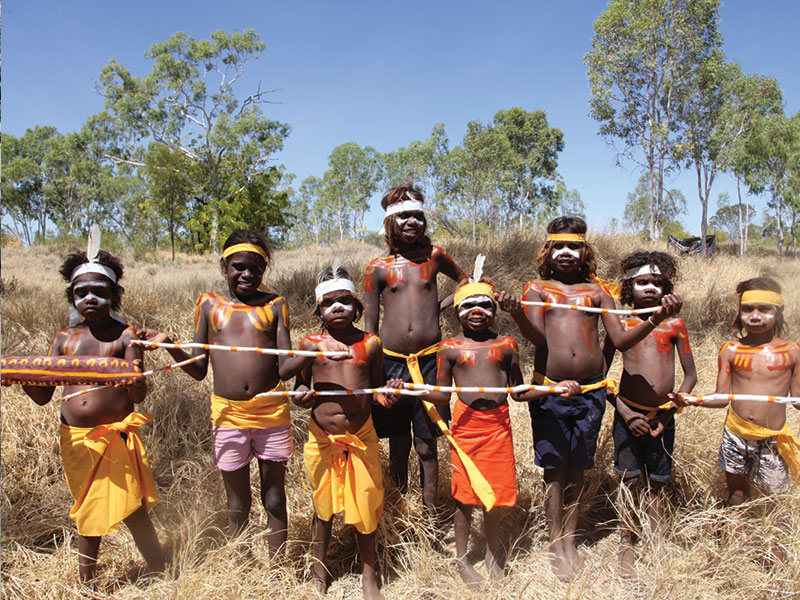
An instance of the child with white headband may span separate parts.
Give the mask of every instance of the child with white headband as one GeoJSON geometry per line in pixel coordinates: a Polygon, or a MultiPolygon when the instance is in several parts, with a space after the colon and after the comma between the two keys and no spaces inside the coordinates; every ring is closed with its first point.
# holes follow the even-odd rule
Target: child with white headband
{"type": "MultiPolygon", "coordinates": [[[[69,515],[76,522],[79,574],[82,581],[94,579],[102,536],[117,531],[120,521],[125,521],[151,572],[161,572],[164,568],[164,556],[147,510],[159,502],[156,486],[138,429],[152,420],[152,416],[134,412],[134,405],[144,401],[147,389],[143,381],[123,387],[109,386],[60,403],[61,420],[59,446],[68,487],[75,501],[69,515]]],[[[112,312],[119,308],[123,288],[118,284],[124,272],[119,259],[100,249],[100,230],[95,224],[90,235],[87,252],[69,254],[59,272],[69,284],[67,295],[71,311],[76,310],[77,322],[55,334],[48,353],[52,356],[85,356],[114,357],[131,361],[141,370],[142,350],[130,346],[131,341],[138,338],[135,329],[118,319],[112,312]]],[[[44,405],[53,397],[54,386],[24,386],[25,391],[37,404],[44,405]]],[[[65,396],[90,386],[65,386],[65,396]]]]}
{"type": "MultiPolygon", "coordinates": [[[[658,524],[660,516],[660,491],[671,477],[675,432],[675,414],[678,407],[673,403],[675,378],[675,353],[677,353],[684,375],[678,393],[690,393],[697,381],[697,374],[685,324],[679,316],[663,320],[643,339],[622,353],[623,369],[617,397],[609,395],[608,401],[616,408],[613,429],[615,469],[627,493],[619,493],[620,532],[619,571],[623,577],[633,578],[635,574],[634,564],[633,533],[629,525],[630,519],[624,515],[627,499],[635,494],[635,484],[641,481],[643,489],[643,506],[651,516],[651,522],[658,524]]],[[[673,282],[677,276],[677,263],[673,257],[663,252],[636,251],[622,259],[621,268],[624,278],[621,290],[621,302],[636,309],[646,309],[657,306],[663,297],[673,292],[673,282]]],[[[620,319],[625,330],[632,330],[650,317],[648,313],[620,319]]],[[[607,365],[611,364],[615,351],[611,338],[607,337],[604,349],[607,365]]]]}
{"type": "MultiPolygon", "coordinates": [[[[312,553],[312,574],[315,588],[323,595],[328,587],[329,575],[325,561],[334,515],[342,511],[344,523],[354,525],[363,568],[362,585],[364,597],[371,600],[383,598],[378,587],[375,551],[375,533],[383,508],[383,488],[379,441],[371,416],[373,400],[389,408],[396,398],[393,394],[358,394],[334,396],[305,396],[295,400],[299,406],[311,408],[308,440],[304,448],[304,461],[313,492],[314,511],[312,553]]],[[[301,350],[325,350],[334,342],[350,350],[350,358],[336,362],[323,357],[294,357],[285,364],[286,373],[297,373],[296,390],[308,390],[313,383],[314,390],[350,390],[379,387],[384,384],[381,340],[375,335],[361,331],[353,325],[362,315],[363,306],[356,295],[356,289],[346,270],[336,264],[320,273],[315,291],[316,301],[315,313],[322,323],[322,333],[305,336],[299,346],[301,350]]],[[[399,388],[403,383],[396,379],[391,385],[399,388]]]]}
{"type": "MultiPolygon", "coordinates": [[[[380,336],[384,346],[383,372],[386,379],[400,378],[407,382],[434,384],[436,377],[436,352],[441,336],[439,321],[440,311],[446,299],[440,301],[436,280],[440,273],[456,281],[466,275],[445,250],[432,244],[427,235],[422,192],[411,185],[388,189],[380,204],[386,212],[384,226],[388,252],[369,263],[365,273],[364,295],[366,331],[380,336]],[[380,321],[380,305],[383,304],[383,320],[380,321]]],[[[390,438],[390,469],[396,486],[403,492],[407,489],[408,461],[412,443],[411,429],[413,424],[413,444],[420,461],[420,474],[423,502],[429,514],[434,516],[438,477],[437,441],[449,419],[449,407],[437,407],[417,397],[405,395],[390,409],[375,405],[373,415],[378,436],[390,438]]]]}
{"type": "MultiPolygon", "coordinates": [[[[583,565],[576,548],[577,523],[585,470],[593,468],[598,436],[606,401],[606,387],[614,383],[605,377],[606,366],[600,345],[597,314],[555,307],[521,306],[516,297],[500,294],[499,300],[502,308],[509,311],[525,337],[537,346],[534,361],[534,382],[539,384],[575,379],[582,385],[581,393],[566,400],[555,394],[529,404],[532,425],[536,466],[543,467],[546,486],[545,513],[548,521],[552,564],[559,579],[571,578],[583,565]]],[[[615,309],[612,285],[596,278],[595,250],[586,240],[587,224],[576,215],[555,218],[547,227],[547,239],[537,253],[539,279],[526,283],[522,297],[526,301],[615,309]]],[[[668,294],[661,301],[661,310],[632,329],[625,331],[616,314],[602,313],[603,326],[615,347],[624,351],[643,338],[662,321],[680,310],[681,300],[668,294]]]]}

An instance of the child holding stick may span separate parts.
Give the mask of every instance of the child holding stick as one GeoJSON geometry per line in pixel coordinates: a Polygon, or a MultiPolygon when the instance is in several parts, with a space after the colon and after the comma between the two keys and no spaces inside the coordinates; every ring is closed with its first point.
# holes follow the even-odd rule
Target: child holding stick
{"type": "MultiPolygon", "coordinates": [[[[397,378],[418,383],[434,383],[436,376],[435,355],[441,335],[439,324],[440,306],[436,283],[439,272],[458,282],[463,273],[447,252],[431,243],[427,236],[422,193],[411,186],[391,188],[382,198],[381,205],[386,212],[384,223],[388,253],[372,261],[365,271],[365,331],[375,334],[379,333],[384,345],[383,373],[387,380],[397,378]],[[383,322],[379,324],[380,303],[383,302],[383,322]]],[[[414,431],[414,447],[419,458],[423,500],[429,514],[434,514],[438,475],[437,438],[442,435],[438,422],[446,426],[450,414],[446,406],[437,410],[412,396],[404,395],[389,409],[377,405],[373,406],[373,417],[379,437],[390,437],[390,466],[393,479],[401,492],[407,488],[408,459],[411,446],[411,423],[414,431]]]]}
{"type": "MultiPolygon", "coordinates": [[[[495,506],[486,506],[475,490],[460,456],[455,449],[451,450],[452,472],[452,493],[456,506],[454,521],[458,572],[470,588],[479,589],[484,581],[467,559],[468,544],[473,506],[484,506],[483,532],[486,544],[485,565],[491,577],[496,580],[502,577],[506,554],[500,539],[501,507],[515,506],[517,497],[514,453],[507,393],[464,393],[458,395],[453,415],[452,434],[457,443],[483,475],[491,487],[495,506]]],[[[463,332],[455,338],[441,341],[437,355],[438,369],[437,385],[449,386],[452,379],[459,387],[512,387],[522,383],[517,342],[512,337],[500,336],[491,329],[496,313],[494,285],[477,270],[472,279],[463,281],[455,290],[454,303],[463,332]]],[[[563,399],[580,391],[576,381],[563,381],[558,384],[564,389],[563,399]]],[[[542,397],[546,392],[532,391],[511,395],[517,401],[528,401],[542,397]]],[[[439,404],[448,404],[451,396],[446,392],[431,392],[428,399],[439,404]]]]}
{"type": "MultiPolygon", "coordinates": [[[[653,523],[657,523],[660,516],[658,501],[659,492],[670,477],[675,435],[674,372],[676,350],[684,375],[678,393],[690,393],[697,381],[697,374],[685,324],[681,318],[674,317],[663,321],[642,340],[623,353],[623,369],[617,397],[609,396],[609,401],[616,409],[613,429],[615,471],[620,475],[624,491],[633,492],[634,483],[641,479],[647,491],[646,507],[653,523]]],[[[677,275],[677,264],[673,257],[663,252],[637,251],[623,258],[621,267],[624,277],[621,292],[621,302],[642,310],[658,305],[663,297],[672,293],[674,280],[677,275]]],[[[624,577],[634,577],[633,533],[621,514],[620,526],[619,570],[624,577]]],[[[621,319],[625,330],[634,329],[646,318],[642,315],[621,319]]],[[[610,366],[616,349],[609,335],[605,343],[606,364],[610,366]]]]}
{"type": "MultiPolygon", "coordinates": [[[[329,574],[325,562],[334,513],[343,512],[344,522],[354,526],[363,567],[362,586],[364,597],[370,600],[384,598],[379,591],[375,560],[375,532],[383,509],[383,490],[379,441],[371,418],[372,394],[333,396],[302,396],[294,400],[299,406],[312,408],[309,424],[309,438],[303,450],[307,473],[313,489],[314,516],[312,553],[314,561],[312,571],[316,589],[324,594],[328,585],[329,574]]],[[[315,292],[316,304],[315,314],[322,322],[323,333],[307,336],[300,344],[300,350],[315,350],[332,341],[349,348],[352,358],[344,361],[334,362],[324,357],[300,357],[289,359],[284,367],[287,373],[299,373],[296,380],[297,390],[307,390],[312,383],[315,390],[348,390],[381,386],[383,381],[381,340],[376,336],[359,330],[353,324],[361,315],[364,307],[355,295],[356,289],[346,270],[335,264],[321,272],[315,292]]],[[[393,394],[378,394],[376,400],[389,407],[396,399],[393,394]]],[[[402,384],[396,379],[395,388],[402,384]]]]}
{"type": "MultiPolygon", "coordinates": [[[[60,451],[68,486],[76,503],[69,512],[78,529],[79,574],[82,581],[94,579],[102,536],[118,530],[119,521],[125,521],[151,572],[164,571],[164,556],[147,510],[159,502],[156,487],[138,428],[152,420],[152,416],[134,412],[134,405],[143,402],[147,391],[145,382],[141,382],[123,387],[107,386],[61,403],[60,451]]],[[[111,315],[119,307],[123,289],[118,283],[124,273],[120,260],[100,249],[100,232],[96,225],[90,236],[88,253],[69,254],[59,271],[68,283],[67,298],[82,320],[56,334],[48,352],[50,356],[88,355],[119,358],[131,361],[140,369],[142,361],[142,351],[129,346],[130,340],[137,339],[136,330],[111,315]]],[[[24,386],[24,390],[37,404],[44,405],[52,398],[54,386],[24,386]]],[[[65,386],[67,395],[90,386],[65,386]]]]}
{"type": "MultiPolygon", "coordinates": [[[[772,278],[759,277],[740,282],[735,289],[740,299],[734,325],[741,337],[722,346],[719,353],[716,394],[747,394],[777,396],[800,396],[800,349],[799,344],[782,339],[785,329],[781,288],[772,278]]],[[[785,491],[788,487],[789,475],[800,484],[800,442],[787,425],[784,404],[734,399],[705,400],[701,406],[713,408],[729,406],[719,452],[718,467],[725,471],[730,505],[739,505],[747,498],[750,484],[767,493],[785,491]]],[[[680,400],[685,406],[687,395],[681,394],[680,400]]],[[[800,404],[794,404],[794,409],[800,409],[800,404]]]]}
{"type": "MultiPolygon", "coordinates": [[[[598,435],[606,400],[605,363],[598,336],[598,315],[582,311],[522,306],[514,296],[500,293],[500,306],[511,313],[524,336],[537,346],[534,363],[534,382],[549,383],[569,379],[579,380],[582,393],[566,400],[557,395],[550,395],[529,404],[533,433],[536,465],[543,467],[546,487],[545,508],[548,524],[553,567],[561,579],[569,578],[580,566],[575,539],[585,469],[593,468],[598,435]]],[[[607,284],[595,277],[595,250],[586,240],[586,223],[581,217],[557,217],[547,226],[547,240],[536,255],[541,279],[526,283],[523,301],[545,302],[614,309],[615,305],[607,284]]],[[[626,332],[616,315],[603,313],[602,318],[607,334],[617,349],[623,352],[645,337],[665,319],[677,313],[682,303],[676,295],[665,295],[661,302],[661,310],[626,332]]]]}

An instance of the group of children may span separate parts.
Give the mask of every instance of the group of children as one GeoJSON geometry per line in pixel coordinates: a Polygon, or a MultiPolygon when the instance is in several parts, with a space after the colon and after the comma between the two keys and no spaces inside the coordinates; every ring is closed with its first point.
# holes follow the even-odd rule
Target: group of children
{"type": "MultiPolygon", "coordinates": [[[[312,410],[303,458],[313,491],[313,584],[323,594],[330,581],[324,562],[334,513],[355,527],[363,567],[362,586],[365,598],[381,598],[375,562],[375,534],[384,504],[379,438],[389,438],[390,474],[401,492],[407,487],[408,459],[412,445],[419,457],[423,505],[435,517],[438,479],[437,439],[445,435],[451,449],[457,570],[467,584],[478,588],[484,580],[466,558],[473,506],[484,507],[485,566],[491,578],[503,577],[505,554],[500,536],[500,507],[513,506],[518,498],[507,391],[459,393],[450,420],[450,392],[434,391],[422,396],[402,394],[403,383],[474,388],[512,388],[523,383],[517,340],[491,330],[499,308],[510,313],[522,335],[536,346],[533,382],[551,390],[514,389],[511,399],[529,404],[536,465],[544,468],[545,507],[553,569],[563,579],[581,568],[575,540],[585,470],[591,469],[606,401],[614,405],[614,466],[626,487],[642,479],[653,499],[671,474],[675,412],[687,405],[697,377],[679,299],[671,290],[677,271],[675,260],[663,252],[635,252],[622,260],[622,290],[596,277],[594,249],[586,239],[586,223],[578,217],[560,217],[548,224],[546,241],[537,254],[539,278],[527,284],[521,297],[499,290],[477,262],[471,277],[427,237],[423,195],[413,186],[389,189],[382,201],[388,252],[366,267],[363,305],[348,273],[337,264],[321,272],[314,296],[321,332],[305,337],[297,349],[319,351],[315,357],[210,351],[214,380],[211,407],[213,457],[225,484],[229,533],[234,536],[246,525],[251,505],[249,463],[257,457],[271,555],[280,551],[287,538],[286,463],[293,451],[289,404],[283,381],[295,378],[294,404],[312,410]],[[441,341],[440,312],[452,302],[463,332],[441,341]],[[623,372],[617,395],[607,373],[616,349],[623,354],[623,372]],[[454,295],[440,300],[436,284],[440,273],[458,282],[454,295]],[[624,304],[649,311],[622,319],[612,313],[617,293],[624,304]],[[674,392],[674,353],[685,371],[681,386],[674,392]],[[606,331],[605,346],[600,348],[598,318],[606,331]],[[346,391],[391,387],[377,394],[346,391]],[[607,311],[564,310],[564,304],[607,311]],[[363,311],[366,332],[355,326],[363,311]]],[[[80,576],[87,580],[94,576],[101,537],[125,521],[152,572],[164,570],[164,557],[146,510],[159,500],[137,428],[153,418],[133,411],[147,393],[145,383],[90,392],[62,403],[61,454],[75,505],[70,513],[78,528],[80,576]]],[[[219,266],[226,281],[225,291],[201,294],[194,315],[194,343],[291,350],[289,315],[286,300],[262,284],[272,251],[263,236],[241,229],[226,240],[219,266]]],[[[778,338],[784,326],[780,289],[773,280],[758,278],[739,284],[738,339],[722,346],[716,392],[800,396],[800,346],[778,338]]],[[[120,305],[122,267],[115,257],[101,251],[96,257],[70,254],[60,271],[69,284],[67,296],[83,321],[57,333],[48,354],[116,356],[142,362],[142,347],[128,344],[139,337],[154,345],[171,343],[164,333],[127,327],[111,312],[120,305]]],[[[750,476],[756,486],[768,491],[786,489],[790,473],[800,478],[796,439],[786,426],[784,405],[732,400],[718,460],[728,479],[731,503],[743,502],[750,476]]],[[[198,381],[207,375],[209,358],[197,358],[207,350],[168,349],[176,360],[198,359],[182,368],[198,381]]],[[[635,572],[631,531],[622,527],[619,567],[625,576],[635,572]]],[[[50,401],[54,388],[25,386],[25,390],[39,405],[50,401]]]]}

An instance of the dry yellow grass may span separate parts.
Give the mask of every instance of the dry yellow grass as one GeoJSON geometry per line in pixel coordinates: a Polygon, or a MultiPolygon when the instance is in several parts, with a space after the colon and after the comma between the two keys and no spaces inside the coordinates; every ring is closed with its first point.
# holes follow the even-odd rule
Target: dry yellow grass
{"type": "MultiPolygon", "coordinates": [[[[637,546],[639,583],[636,587],[616,577],[615,480],[611,463],[610,413],[606,417],[594,470],[589,473],[580,547],[588,566],[574,582],[561,583],[551,574],[546,557],[541,469],[535,468],[526,407],[512,404],[520,501],[503,521],[503,534],[510,548],[507,580],[475,594],[462,584],[455,570],[452,525],[446,525],[442,549],[435,549],[437,535],[422,515],[418,485],[402,498],[388,484],[387,507],[377,537],[386,598],[466,599],[473,598],[800,598],[800,493],[796,490],[735,509],[725,508],[724,478],[716,467],[716,452],[724,418],[723,410],[689,409],[678,418],[674,476],[667,489],[670,502],[658,531],[644,530],[637,546]]],[[[283,565],[269,565],[265,535],[266,517],[255,500],[250,529],[239,539],[227,542],[220,532],[225,493],[209,452],[209,379],[199,384],[182,373],[170,372],[154,377],[143,409],[157,416],[143,434],[162,500],[151,514],[172,562],[169,575],[161,580],[137,577],[143,563],[126,528],[103,539],[98,594],[127,599],[313,598],[309,581],[310,495],[298,454],[289,463],[287,490],[290,516],[288,557],[283,565]]],[[[38,408],[17,388],[2,391],[2,583],[4,598],[83,598],[89,591],[78,583],[73,524],[67,516],[71,504],[56,447],[58,404],[38,408]]],[[[735,282],[762,273],[776,276],[788,292],[800,286],[800,264],[721,257],[711,262],[684,258],[678,290],[686,300],[684,313],[692,339],[700,377],[699,392],[713,389],[716,351],[727,336],[734,309],[735,282]]],[[[62,257],[39,247],[29,250],[3,249],[2,354],[45,354],[53,333],[67,322],[64,286],[56,271],[62,257]]],[[[200,292],[220,288],[222,281],[215,258],[181,256],[176,264],[127,260],[122,315],[132,324],[165,330],[176,340],[190,340],[193,301],[200,292]]],[[[312,248],[278,253],[267,283],[288,298],[292,311],[294,343],[317,326],[308,317],[315,273],[337,255],[358,281],[377,248],[351,242],[332,248],[312,248]]],[[[541,238],[522,236],[480,247],[489,255],[487,270],[504,288],[518,292],[534,272],[531,256],[541,238]]],[[[328,560],[335,579],[327,595],[332,599],[360,597],[358,560],[352,530],[336,524],[328,560]]],[[[613,277],[620,257],[637,246],[630,237],[594,235],[601,253],[600,274],[613,277]]],[[[443,243],[463,266],[470,264],[477,249],[471,244],[452,239],[443,243]]],[[[800,333],[800,301],[787,292],[787,312],[791,336],[800,333]]],[[[443,460],[439,499],[449,511],[449,459],[443,460]]],[[[294,413],[294,438],[298,448],[304,440],[308,411],[294,413]]],[[[500,318],[498,330],[519,335],[509,318],[500,318]]],[[[168,363],[166,353],[148,354],[148,365],[168,363]]],[[[800,414],[790,409],[790,425],[797,431],[800,414]]],[[[455,320],[446,314],[445,332],[454,332],[455,320]]],[[[483,549],[473,543],[476,561],[483,549]]]]}

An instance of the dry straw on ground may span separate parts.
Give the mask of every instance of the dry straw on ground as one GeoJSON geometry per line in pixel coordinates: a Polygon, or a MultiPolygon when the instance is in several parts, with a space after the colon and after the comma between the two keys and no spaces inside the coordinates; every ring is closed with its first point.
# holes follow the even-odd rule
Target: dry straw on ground
{"type": "MultiPolygon", "coordinates": [[[[512,405],[520,501],[503,520],[503,535],[510,549],[507,580],[474,594],[462,584],[455,570],[452,524],[446,523],[441,534],[423,517],[414,467],[411,492],[403,498],[387,483],[387,507],[377,537],[386,598],[464,599],[473,598],[800,598],[800,493],[795,490],[736,509],[725,508],[724,478],[715,465],[724,412],[690,408],[678,418],[674,476],[667,488],[669,503],[658,528],[645,527],[636,546],[639,584],[630,584],[616,577],[616,482],[611,464],[610,416],[607,412],[594,470],[589,473],[580,547],[587,567],[572,583],[561,583],[551,574],[546,557],[541,470],[533,466],[530,426],[524,405],[512,405]]],[[[156,414],[155,422],[143,432],[162,500],[151,514],[171,560],[170,572],[163,580],[139,576],[143,563],[126,529],[105,538],[101,547],[99,589],[93,595],[128,599],[313,598],[309,580],[310,494],[298,454],[290,461],[287,482],[290,523],[288,555],[283,565],[270,565],[266,549],[264,509],[255,500],[250,529],[238,540],[228,541],[220,533],[225,494],[209,453],[209,379],[199,384],[179,371],[154,376],[143,410],[156,414]]],[[[89,592],[78,583],[74,528],[67,515],[71,504],[57,451],[58,403],[37,407],[18,389],[2,390],[2,590],[4,598],[82,598],[89,592]]],[[[734,311],[736,281],[761,274],[774,275],[789,293],[800,285],[800,266],[792,260],[779,264],[768,258],[745,260],[723,256],[709,262],[683,258],[677,290],[686,300],[684,309],[700,375],[699,392],[713,390],[717,348],[727,338],[734,311]]],[[[29,250],[3,249],[2,354],[44,354],[54,333],[68,322],[64,286],[56,271],[62,257],[39,247],[29,250]]],[[[176,340],[189,341],[194,298],[203,291],[220,288],[222,281],[215,258],[180,257],[177,262],[140,262],[127,258],[122,315],[132,324],[165,330],[176,340]]],[[[373,246],[351,243],[330,248],[313,248],[277,253],[267,284],[288,298],[292,313],[294,344],[317,326],[309,316],[315,273],[337,255],[360,283],[366,262],[380,251],[373,246]]],[[[506,289],[520,293],[524,281],[534,276],[533,253],[542,238],[519,236],[480,247],[488,256],[486,271],[506,289]]],[[[360,598],[359,569],[353,532],[337,523],[331,545],[329,563],[334,579],[328,598],[360,598]]],[[[616,277],[619,259],[639,243],[630,237],[594,235],[601,257],[600,276],[616,277]]],[[[439,496],[445,513],[453,512],[449,494],[449,458],[443,445],[439,447],[443,462],[439,496]]],[[[462,266],[472,263],[477,247],[458,239],[444,242],[462,266]]],[[[800,335],[800,301],[786,292],[790,337],[800,335]]],[[[293,410],[295,444],[302,445],[308,417],[307,411],[293,410]]],[[[148,366],[170,362],[165,352],[148,354],[148,366]]],[[[519,336],[511,320],[501,316],[497,329],[519,336]]],[[[445,334],[454,332],[455,318],[445,314],[445,334]]],[[[800,414],[789,408],[790,423],[796,432],[800,414]]],[[[530,347],[523,344],[523,361],[529,366],[530,347]]],[[[473,559],[480,561],[483,549],[474,544],[473,559]]]]}

